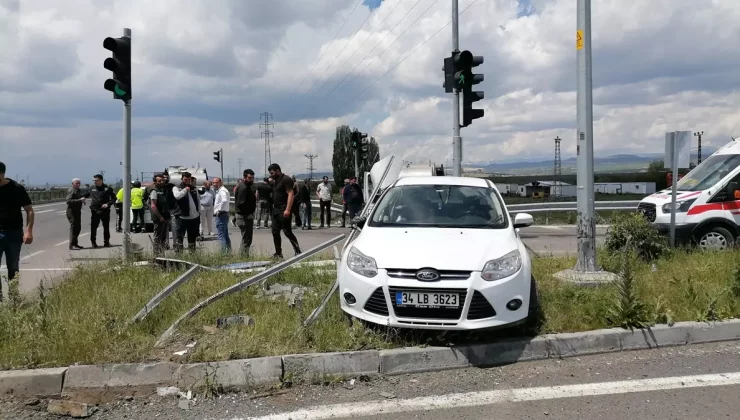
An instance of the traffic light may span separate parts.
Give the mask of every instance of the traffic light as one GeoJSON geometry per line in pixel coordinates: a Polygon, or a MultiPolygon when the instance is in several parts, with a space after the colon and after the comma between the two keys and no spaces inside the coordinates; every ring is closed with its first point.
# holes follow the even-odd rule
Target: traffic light
{"type": "Polygon", "coordinates": [[[103,47],[108,50],[112,51],[112,57],[106,58],[104,62],[104,68],[113,72],[113,78],[105,80],[104,87],[105,89],[112,92],[114,99],[120,99],[127,103],[132,98],[131,85],[131,39],[127,35],[126,37],[116,38],[109,37],[104,39],[103,47]]]}
{"type": "Polygon", "coordinates": [[[359,132],[356,130],[351,133],[350,140],[350,146],[352,150],[357,150],[359,145],[359,135],[358,137],[359,132]]]}
{"type": "Polygon", "coordinates": [[[462,90],[463,95],[462,118],[462,127],[469,126],[474,120],[484,116],[484,109],[473,109],[473,103],[478,101],[484,98],[484,91],[472,91],[473,85],[480,83],[484,80],[484,74],[473,74],[472,69],[484,62],[483,56],[474,56],[471,52],[466,50],[454,55],[455,67],[456,72],[454,78],[459,90],[462,90]]]}
{"type": "Polygon", "coordinates": [[[359,155],[360,161],[364,161],[367,160],[368,156],[369,146],[369,142],[367,138],[367,134],[363,133],[358,133],[360,137],[359,148],[359,155]]]}
{"type": "Polygon", "coordinates": [[[215,155],[213,159],[220,163],[221,161],[221,151],[220,150],[212,153],[215,155]]]}

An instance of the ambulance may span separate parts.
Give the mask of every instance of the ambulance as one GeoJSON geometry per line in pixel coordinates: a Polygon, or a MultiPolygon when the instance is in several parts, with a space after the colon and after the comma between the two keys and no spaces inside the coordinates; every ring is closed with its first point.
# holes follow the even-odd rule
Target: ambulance
{"type": "MultiPolygon", "coordinates": [[[[703,249],[722,250],[733,246],[740,235],[740,143],[733,139],[692,170],[677,182],[676,213],[676,242],[693,243],[703,249]]],[[[637,210],[661,233],[668,234],[670,230],[672,203],[672,190],[669,188],[646,197],[640,202],[637,210]]]]}

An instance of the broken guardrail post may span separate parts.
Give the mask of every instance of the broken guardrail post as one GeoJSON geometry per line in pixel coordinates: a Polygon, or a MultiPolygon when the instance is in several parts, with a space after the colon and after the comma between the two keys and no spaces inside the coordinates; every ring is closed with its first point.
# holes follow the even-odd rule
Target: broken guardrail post
{"type": "Polygon", "coordinates": [[[142,320],[153,310],[168,296],[174,292],[178,287],[184,284],[192,278],[195,274],[201,270],[202,266],[194,264],[190,269],[176,279],[157,294],[128,322],[130,323],[134,323],[142,320]]]}
{"type": "Polygon", "coordinates": [[[282,271],[305,259],[310,257],[339,242],[346,236],[343,233],[333,238],[285,261],[267,269],[249,278],[227,288],[203,300],[180,317],[163,333],[155,344],[155,347],[162,347],[174,333],[182,322],[192,317],[209,305],[225,297],[240,291],[252,285],[265,280],[273,275],[282,271]]]}

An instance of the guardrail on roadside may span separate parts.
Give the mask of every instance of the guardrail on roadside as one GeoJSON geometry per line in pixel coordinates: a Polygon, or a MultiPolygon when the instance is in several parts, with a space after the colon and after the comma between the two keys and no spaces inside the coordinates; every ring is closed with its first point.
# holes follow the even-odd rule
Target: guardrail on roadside
{"type": "MultiPolygon", "coordinates": [[[[577,202],[544,202],[542,203],[510,204],[506,206],[509,211],[514,213],[513,209],[519,212],[530,211],[535,212],[548,211],[571,211],[577,209],[577,202]]],[[[595,210],[602,210],[625,209],[636,208],[640,201],[594,201],[595,210]]]]}

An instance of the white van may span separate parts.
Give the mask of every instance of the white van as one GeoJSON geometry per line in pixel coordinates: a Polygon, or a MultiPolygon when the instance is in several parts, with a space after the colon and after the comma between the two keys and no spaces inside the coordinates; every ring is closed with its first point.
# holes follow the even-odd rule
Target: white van
{"type": "MultiPolygon", "coordinates": [[[[677,183],[676,212],[676,240],[683,242],[694,242],[702,249],[724,249],[733,246],[740,233],[740,143],[733,140],[713,154],[692,170],[677,183]]],[[[661,233],[668,234],[670,229],[672,193],[670,188],[645,197],[638,205],[638,212],[642,213],[661,233]]]]}

